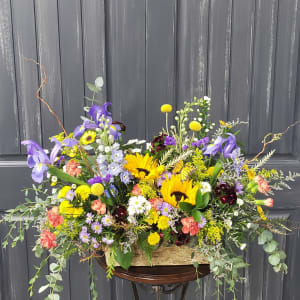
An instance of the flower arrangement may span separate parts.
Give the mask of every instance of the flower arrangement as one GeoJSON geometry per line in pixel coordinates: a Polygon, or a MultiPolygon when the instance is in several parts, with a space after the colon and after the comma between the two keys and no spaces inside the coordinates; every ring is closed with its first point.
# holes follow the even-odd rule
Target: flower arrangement
{"type": "MultiPolygon", "coordinates": [[[[246,159],[236,138],[238,134],[234,127],[244,122],[237,121],[231,122],[221,121],[215,132],[211,132],[215,126],[209,119],[210,101],[208,97],[194,99],[176,112],[174,125],[168,126],[168,115],[172,110],[172,105],[166,104],[161,106],[161,112],[165,115],[166,125],[150,144],[136,139],[122,142],[123,124],[112,120],[108,102],[101,106],[96,104],[95,95],[102,90],[103,79],[97,78],[94,84],[87,85],[93,93],[92,106],[85,107],[88,117],[82,117],[82,122],[71,134],[64,130],[50,139],[54,145],[49,155],[41,146],[30,139],[21,143],[27,147],[28,165],[32,170],[32,178],[37,184],[25,191],[25,203],[9,211],[0,222],[10,222],[11,226],[3,246],[7,246],[10,238],[12,247],[24,239],[24,231],[33,225],[39,232],[34,249],[36,256],[40,257],[45,250],[49,253],[37,269],[36,275],[30,280],[29,290],[32,295],[35,282],[50,257],[55,260],[50,265],[50,273],[47,277],[48,283],[40,288],[39,293],[49,289],[47,300],[59,299],[61,273],[71,255],[78,253],[83,256],[83,260],[98,256],[101,251],[107,254],[107,275],[110,279],[117,264],[126,269],[132,264],[136,247],[146,255],[150,266],[152,262],[152,254],[160,247],[190,247],[193,252],[186,259],[199,267],[193,251],[203,253],[210,265],[210,269],[219,285],[224,278],[234,295],[234,283],[243,280],[238,270],[247,266],[242,257],[236,254],[235,249],[245,250],[249,237],[258,238],[258,242],[269,256],[268,260],[276,272],[288,270],[284,260],[286,256],[273,238],[273,233],[286,234],[285,221],[268,218],[264,207],[272,207],[275,200],[271,198],[273,191],[288,187],[287,182],[300,175],[296,173],[287,175],[278,170],[267,170],[262,167],[274,153],[274,150],[258,160],[263,151],[251,160],[246,159]],[[13,235],[14,229],[18,229],[18,235],[13,235]]],[[[264,145],[279,139],[282,133],[266,135],[264,145]]],[[[95,300],[98,294],[94,289],[94,278],[91,274],[91,287],[95,300]]],[[[90,264],[92,273],[92,259],[90,264]]]]}

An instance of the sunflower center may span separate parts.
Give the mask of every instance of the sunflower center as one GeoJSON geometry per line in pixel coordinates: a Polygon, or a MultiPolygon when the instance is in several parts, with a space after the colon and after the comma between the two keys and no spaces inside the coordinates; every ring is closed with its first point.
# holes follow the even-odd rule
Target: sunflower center
{"type": "Polygon", "coordinates": [[[174,195],[176,199],[177,202],[179,202],[183,196],[185,200],[186,199],[188,198],[187,195],[179,191],[176,191],[172,193],[171,194],[172,197],[174,195]]]}
{"type": "Polygon", "coordinates": [[[92,136],[90,135],[86,137],[86,140],[89,141],[92,139],[92,136]]]}
{"type": "Polygon", "coordinates": [[[141,168],[137,168],[138,171],[140,172],[144,172],[146,176],[149,174],[149,171],[145,169],[141,168]]]}

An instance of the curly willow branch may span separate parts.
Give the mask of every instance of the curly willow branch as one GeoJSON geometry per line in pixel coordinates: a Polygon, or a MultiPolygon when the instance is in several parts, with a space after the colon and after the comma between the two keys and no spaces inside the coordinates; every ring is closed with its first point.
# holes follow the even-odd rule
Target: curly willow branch
{"type": "Polygon", "coordinates": [[[267,145],[273,143],[273,142],[278,140],[291,128],[295,126],[300,123],[300,120],[297,121],[286,128],[283,132],[277,133],[268,133],[264,138],[262,142],[263,143],[263,147],[261,151],[254,157],[250,160],[246,162],[249,163],[250,163],[257,160],[259,156],[263,154],[265,152],[267,145]],[[270,140],[268,142],[267,140],[270,136],[270,140]]]}
{"type": "Polygon", "coordinates": [[[59,125],[62,129],[65,134],[65,136],[69,136],[68,135],[61,121],[57,115],[53,110],[49,104],[40,96],[40,92],[43,86],[45,86],[48,80],[45,69],[43,65],[32,58],[28,58],[24,57],[25,60],[28,61],[34,62],[37,66],[38,65],[42,74],[42,80],[41,84],[36,92],[36,96],[38,100],[42,102],[48,109],[51,114],[55,117],[59,125]]]}

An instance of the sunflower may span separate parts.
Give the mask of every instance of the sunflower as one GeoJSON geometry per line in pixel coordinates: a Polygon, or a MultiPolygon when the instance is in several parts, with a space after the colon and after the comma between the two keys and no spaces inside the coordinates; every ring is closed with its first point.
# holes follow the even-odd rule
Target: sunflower
{"type": "Polygon", "coordinates": [[[149,153],[144,156],[143,156],[138,153],[136,153],[136,155],[129,154],[125,156],[125,161],[126,159],[127,164],[124,164],[124,168],[128,170],[133,176],[139,179],[155,179],[159,177],[164,170],[164,166],[158,166],[158,165],[157,161],[153,160],[153,157],[149,156],[149,153]]]}
{"type": "Polygon", "coordinates": [[[96,133],[95,131],[89,130],[85,132],[84,132],[80,139],[80,142],[85,145],[87,145],[93,143],[95,141],[96,133]]]}
{"type": "Polygon", "coordinates": [[[174,207],[179,207],[178,203],[182,201],[187,202],[193,205],[195,205],[195,200],[197,191],[199,187],[197,184],[193,188],[193,184],[192,180],[185,181],[181,181],[181,176],[179,175],[172,175],[169,180],[168,178],[162,182],[161,191],[162,197],[163,195],[163,200],[168,203],[174,207]]]}

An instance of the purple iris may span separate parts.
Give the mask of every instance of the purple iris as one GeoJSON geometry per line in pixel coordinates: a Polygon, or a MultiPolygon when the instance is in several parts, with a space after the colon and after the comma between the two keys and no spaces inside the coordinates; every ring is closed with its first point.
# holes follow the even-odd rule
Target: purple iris
{"type": "Polygon", "coordinates": [[[226,158],[232,158],[231,155],[233,150],[237,149],[236,138],[233,134],[229,133],[226,134],[230,136],[226,139],[226,143],[223,149],[223,157],[226,158]]]}
{"type": "Polygon", "coordinates": [[[97,125],[88,121],[89,120],[85,120],[82,125],[77,126],[74,131],[74,136],[75,138],[79,137],[84,133],[86,129],[93,129],[97,128],[97,125]]]}
{"type": "Polygon", "coordinates": [[[218,136],[213,145],[208,145],[204,153],[206,155],[210,155],[214,156],[218,153],[220,153],[222,152],[222,148],[223,144],[226,140],[219,136],[218,136]]]}
{"type": "Polygon", "coordinates": [[[173,147],[176,143],[176,141],[174,137],[170,136],[166,136],[165,138],[164,145],[167,146],[172,146],[173,144],[173,147]]]}
{"type": "Polygon", "coordinates": [[[208,144],[209,140],[209,137],[205,137],[201,139],[192,143],[192,147],[193,146],[197,148],[201,146],[201,145],[204,146],[207,144],[208,144]]]}
{"type": "Polygon", "coordinates": [[[220,154],[222,153],[224,158],[232,158],[232,154],[235,149],[237,149],[236,139],[234,135],[230,133],[227,133],[228,137],[227,139],[221,138],[223,137],[218,136],[213,145],[208,145],[204,153],[206,155],[210,155],[214,156],[219,153],[220,154]]]}
{"type": "Polygon", "coordinates": [[[118,124],[111,124],[110,127],[110,133],[114,138],[114,140],[118,140],[121,136],[120,130],[121,132],[121,126],[118,124]]]}
{"type": "Polygon", "coordinates": [[[111,114],[107,109],[111,104],[110,102],[106,102],[103,106],[92,105],[90,108],[89,112],[88,112],[89,114],[92,118],[94,122],[98,125],[99,125],[101,116],[109,117],[111,114]]]}

